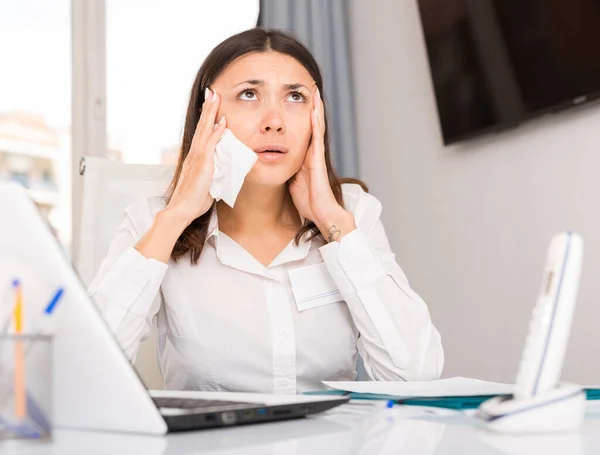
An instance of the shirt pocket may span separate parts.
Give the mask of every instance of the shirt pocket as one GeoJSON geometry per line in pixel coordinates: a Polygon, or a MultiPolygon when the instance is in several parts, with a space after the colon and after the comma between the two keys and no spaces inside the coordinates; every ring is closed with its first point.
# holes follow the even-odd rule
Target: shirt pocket
{"type": "Polygon", "coordinates": [[[295,268],[288,271],[292,291],[297,308],[299,312],[338,302],[344,300],[337,286],[331,277],[324,263],[319,263],[311,265],[295,268]]]}

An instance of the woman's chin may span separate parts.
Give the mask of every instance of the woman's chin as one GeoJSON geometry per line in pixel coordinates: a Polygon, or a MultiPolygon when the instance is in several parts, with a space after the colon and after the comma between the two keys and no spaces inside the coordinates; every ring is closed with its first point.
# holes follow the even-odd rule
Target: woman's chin
{"type": "Polygon", "coordinates": [[[293,176],[295,174],[277,172],[273,169],[257,169],[256,167],[246,176],[245,185],[269,187],[277,188],[286,185],[293,176]]]}
{"type": "Polygon", "coordinates": [[[246,179],[244,183],[245,186],[258,187],[262,187],[266,189],[269,188],[278,188],[286,185],[286,181],[277,179],[246,179]]]}

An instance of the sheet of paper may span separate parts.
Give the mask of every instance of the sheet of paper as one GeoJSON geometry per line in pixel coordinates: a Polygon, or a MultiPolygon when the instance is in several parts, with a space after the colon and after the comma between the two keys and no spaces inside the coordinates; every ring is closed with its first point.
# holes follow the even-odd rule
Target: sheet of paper
{"type": "Polygon", "coordinates": [[[482,395],[495,395],[512,394],[514,389],[514,385],[479,380],[460,377],[430,381],[398,382],[366,381],[322,381],[326,386],[335,389],[359,393],[366,393],[392,395],[406,398],[417,397],[473,396],[482,395]]]}

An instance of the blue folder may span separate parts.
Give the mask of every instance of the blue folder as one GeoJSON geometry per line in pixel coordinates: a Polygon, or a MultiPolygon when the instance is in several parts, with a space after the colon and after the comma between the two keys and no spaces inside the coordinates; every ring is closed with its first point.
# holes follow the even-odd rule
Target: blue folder
{"type": "MultiPolygon", "coordinates": [[[[405,398],[391,395],[349,392],[341,390],[322,390],[318,391],[304,392],[308,395],[324,395],[347,396],[352,399],[365,400],[378,400],[393,401],[394,403],[412,406],[426,406],[460,410],[474,409],[479,407],[485,401],[498,395],[459,396],[435,397],[405,398]]],[[[585,389],[587,400],[600,400],[600,389],[585,389]]]]}

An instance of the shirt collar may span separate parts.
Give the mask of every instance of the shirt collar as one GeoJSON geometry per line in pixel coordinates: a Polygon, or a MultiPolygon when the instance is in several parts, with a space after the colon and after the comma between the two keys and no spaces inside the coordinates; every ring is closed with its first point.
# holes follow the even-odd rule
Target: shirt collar
{"type": "Polygon", "coordinates": [[[211,243],[214,247],[218,257],[223,264],[253,273],[265,275],[269,268],[275,267],[289,262],[302,260],[307,256],[313,243],[312,240],[307,240],[308,232],[297,246],[292,243],[287,245],[285,249],[272,261],[268,268],[263,266],[238,244],[227,236],[225,236],[228,241],[220,242],[220,232],[218,226],[218,218],[216,206],[211,211],[207,233],[206,242],[214,238],[211,243]],[[247,255],[231,254],[230,249],[243,250],[247,255]],[[244,260],[240,261],[240,256],[246,256],[244,260]]]}
{"type": "Polygon", "coordinates": [[[210,239],[211,237],[216,236],[218,237],[219,230],[218,229],[218,218],[217,214],[216,205],[212,208],[211,209],[211,213],[209,221],[209,226],[208,228],[206,240],[210,239]]]}
{"type": "Polygon", "coordinates": [[[287,245],[285,249],[271,262],[270,267],[274,267],[285,263],[302,260],[307,256],[311,248],[312,244],[312,240],[307,240],[307,233],[305,235],[298,245],[296,245],[292,242],[293,243],[287,245]]]}

